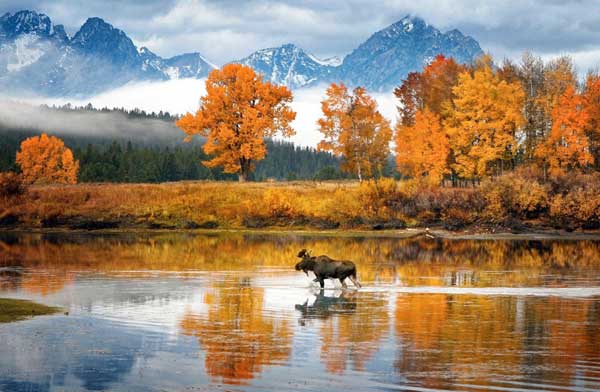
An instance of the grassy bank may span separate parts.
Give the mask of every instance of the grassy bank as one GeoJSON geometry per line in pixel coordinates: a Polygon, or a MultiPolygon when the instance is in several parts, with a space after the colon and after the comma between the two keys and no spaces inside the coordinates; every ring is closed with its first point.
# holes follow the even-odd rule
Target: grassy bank
{"type": "Polygon", "coordinates": [[[12,322],[26,319],[34,316],[54,314],[60,311],[60,308],[54,307],[50,307],[30,301],[5,298],[0,298],[0,323],[12,322]]]}
{"type": "Polygon", "coordinates": [[[122,229],[260,229],[268,228],[294,230],[380,230],[413,227],[434,227],[457,231],[470,228],[479,231],[507,230],[515,232],[542,229],[591,230],[600,228],[600,175],[578,175],[546,181],[510,174],[469,188],[435,187],[411,181],[398,182],[388,179],[377,182],[339,182],[331,183],[299,182],[277,183],[182,182],[157,184],[85,184],[66,186],[32,186],[24,194],[0,199],[0,226],[11,228],[122,229]]]}

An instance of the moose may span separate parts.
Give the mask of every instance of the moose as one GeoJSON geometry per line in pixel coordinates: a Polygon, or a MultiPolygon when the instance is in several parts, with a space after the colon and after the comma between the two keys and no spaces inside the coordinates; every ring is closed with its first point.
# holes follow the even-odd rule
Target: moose
{"type": "Polygon", "coordinates": [[[319,283],[322,290],[324,287],[324,280],[328,278],[333,279],[339,279],[343,287],[346,288],[345,278],[349,278],[357,288],[362,288],[361,284],[357,280],[356,266],[352,261],[344,260],[335,260],[325,255],[317,256],[311,256],[309,251],[306,249],[302,249],[297,256],[302,260],[295,265],[295,269],[298,271],[303,271],[308,277],[308,271],[313,271],[316,277],[314,281],[319,283]]]}

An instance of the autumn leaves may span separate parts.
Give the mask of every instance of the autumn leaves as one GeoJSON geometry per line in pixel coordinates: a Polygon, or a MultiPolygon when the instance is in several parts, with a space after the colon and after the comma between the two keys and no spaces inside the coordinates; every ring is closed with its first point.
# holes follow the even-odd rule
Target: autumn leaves
{"type": "Polygon", "coordinates": [[[576,77],[569,58],[560,58],[545,64],[538,58],[525,54],[519,66],[507,61],[500,67],[495,67],[490,57],[486,55],[470,67],[458,65],[452,60],[439,56],[420,73],[411,73],[395,93],[401,102],[400,117],[396,141],[398,170],[412,177],[425,177],[433,183],[439,183],[443,176],[450,175],[452,179],[478,179],[498,175],[519,165],[532,166],[542,170],[547,175],[560,175],[572,170],[585,170],[599,163],[598,149],[600,117],[600,76],[590,74],[582,91],[578,93],[576,77]]]}
{"type": "Polygon", "coordinates": [[[389,145],[392,134],[389,121],[385,119],[377,109],[377,105],[374,99],[368,96],[365,89],[360,87],[349,93],[346,87],[342,84],[333,84],[327,89],[326,97],[322,102],[323,118],[318,120],[319,129],[325,138],[319,143],[318,148],[344,157],[343,169],[347,172],[354,173],[360,180],[380,175],[389,153],[389,145]]]}
{"type": "Polygon", "coordinates": [[[255,162],[264,158],[266,154],[264,139],[279,134],[283,136],[292,136],[294,132],[290,125],[296,114],[289,106],[292,100],[292,94],[287,88],[266,82],[250,68],[239,64],[230,64],[211,72],[206,82],[207,94],[201,98],[200,108],[195,115],[188,114],[176,123],[188,136],[199,135],[206,137],[203,150],[214,158],[203,163],[209,167],[222,167],[225,173],[238,173],[240,181],[246,181],[253,168],[255,162]]]}
{"type": "MultiPolygon", "coordinates": [[[[507,61],[500,67],[495,66],[490,56],[484,56],[469,66],[458,64],[453,59],[439,55],[420,72],[412,72],[394,92],[399,101],[399,116],[394,139],[397,169],[403,176],[419,179],[435,185],[446,179],[476,180],[499,175],[520,165],[535,166],[550,175],[559,175],[571,170],[585,170],[600,161],[600,76],[590,75],[583,89],[578,91],[576,78],[569,58],[560,58],[546,64],[527,53],[519,66],[507,61]]],[[[264,138],[277,135],[290,136],[294,134],[291,124],[296,115],[291,109],[292,93],[286,88],[265,82],[249,68],[238,64],[231,64],[212,72],[207,81],[207,92],[197,113],[187,115],[177,123],[188,135],[201,135],[208,138],[203,150],[214,157],[204,164],[210,167],[221,166],[227,173],[239,173],[241,181],[247,179],[255,162],[266,157],[264,138]]],[[[317,148],[344,157],[343,169],[361,179],[380,176],[389,156],[393,133],[389,122],[378,110],[375,100],[361,86],[351,91],[342,84],[331,83],[322,102],[322,116],[317,123],[323,137],[317,148]]]]}
{"type": "MultiPolygon", "coordinates": [[[[361,180],[381,176],[391,154],[390,147],[393,140],[397,169],[402,176],[437,185],[446,180],[476,180],[498,176],[519,166],[533,167],[543,173],[544,177],[561,175],[574,170],[600,169],[600,75],[591,73],[583,85],[579,87],[570,59],[560,58],[546,63],[527,53],[518,65],[507,61],[497,67],[487,55],[470,65],[462,65],[440,54],[419,72],[411,72],[394,93],[398,100],[398,120],[395,130],[380,112],[374,99],[361,87],[350,90],[343,84],[334,83],[329,86],[321,103],[322,115],[317,124],[323,138],[317,148],[343,157],[342,169],[361,180]]],[[[241,182],[248,179],[256,163],[266,157],[265,138],[277,136],[289,137],[296,133],[291,125],[297,114],[291,109],[292,93],[287,88],[266,82],[250,68],[239,64],[229,64],[210,73],[206,83],[206,92],[196,113],[184,116],[176,123],[190,138],[197,134],[205,138],[203,149],[211,158],[203,162],[208,167],[221,167],[225,173],[237,173],[241,182]]],[[[70,150],[56,137],[44,135],[25,140],[16,159],[28,183],[75,183],[79,166],[70,150]]]]}
{"type": "MultiPolygon", "coordinates": [[[[266,154],[264,138],[279,135],[287,137],[295,134],[290,124],[296,114],[289,106],[292,100],[292,94],[287,88],[266,82],[250,68],[239,64],[229,64],[218,70],[212,71],[207,80],[207,94],[202,98],[200,107],[195,115],[188,114],[176,123],[188,136],[199,135],[207,138],[203,150],[215,158],[203,163],[209,167],[221,166],[226,173],[238,173],[240,181],[245,181],[252,170],[255,162],[264,158],[266,154]]],[[[330,151],[345,158],[345,170],[355,174],[361,179],[375,176],[379,173],[389,154],[389,143],[391,139],[390,123],[377,111],[376,102],[360,87],[350,93],[344,85],[332,84],[327,91],[327,96],[322,103],[323,117],[318,123],[324,138],[319,145],[320,149],[330,151]]]]}
{"type": "Polygon", "coordinates": [[[77,183],[77,175],[79,168],[79,162],[74,159],[72,152],[64,143],[61,139],[43,133],[42,135],[35,137],[28,138],[21,143],[21,148],[16,157],[16,162],[21,168],[24,183],[52,184],[50,183],[71,184],[77,183]]]}

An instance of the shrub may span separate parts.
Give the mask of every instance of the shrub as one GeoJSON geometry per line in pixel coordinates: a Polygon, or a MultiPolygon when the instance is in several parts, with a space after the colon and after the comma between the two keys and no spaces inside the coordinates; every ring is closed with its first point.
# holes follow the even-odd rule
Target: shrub
{"type": "Polygon", "coordinates": [[[553,225],[558,228],[564,228],[568,230],[573,230],[577,228],[592,229],[600,228],[600,189],[591,188],[587,189],[580,188],[572,191],[564,195],[558,194],[552,201],[550,208],[550,218],[553,225]]]}
{"type": "Polygon", "coordinates": [[[291,192],[277,188],[268,188],[263,195],[262,206],[263,208],[261,213],[269,217],[278,218],[292,218],[296,212],[294,206],[297,201],[295,195],[291,194],[291,192]]]}
{"type": "Polygon", "coordinates": [[[538,217],[547,210],[549,203],[549,186],[540,184],[537,180],[532,178],[528,179],[513,174],[509,174],[498,178],[485,181],[478,190],[486,201],[486,205],[482,215],[482,218],[490,222],[496,223],[505,222],[513,218],[522,219],[533,219],[538,217]]]}
{"type": "Polygon", "coordinates": [[[0,197],[9,198],[16,196],[22,195],[26,191],[26,187],[23,181],[22,176],[13,172],[4,172],[0,174],[0,197]]]}
{"type": "Polygon", "coordinates": [[[442,213],[442,220],[444,223],[444,227],[448,230],[454,231],[459,230],[470,224],[474,223],[473,215],[467,210],[453,207],[448,209],[442,213]]]}
{"type": "Polygon", "coordinates": [[[396,181],[390,178],[383,178],[379,180],[370,180],[360,183],[358,192],[358,196],[362,211],[368,218],[383,219],[390,219],[393,215],[393,206],[398,195],[396,181]]]}

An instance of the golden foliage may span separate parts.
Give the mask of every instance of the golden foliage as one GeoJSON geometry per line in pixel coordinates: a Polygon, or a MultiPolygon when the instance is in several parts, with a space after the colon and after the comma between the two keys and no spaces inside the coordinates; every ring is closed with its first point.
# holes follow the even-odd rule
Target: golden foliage
{"type": "MultiPolygon", "coordinates": [[[[533,225],[542,226],[552,224],[548,209],[553,200],[584,187],[590,200],[600,199],[600,178],[594,175],[582,174],[550,178],[550,182],[544,182],[543,177],[519,171],[482,182],[482,186],[471,188],[456,188],[435,186],[415,180],[396,182],[392,179],[381,179],[376,181],[324,183],[301,182],[291,183],[248,183],[214,182],[154,184],[125,184],[79,185],[75,187],[32,186],[25,195],[10,201],[0,198],[0,208],[22,227],[63,227],[86,228],[86,221],[94,228],[104,227],[139,228],[230,228],[285,227],[299,229],[372,228],[372,224],[384,224],[388,227],[440,224],[452,229],[458,229],[474,222],[483,224],[507,222],[508,218],[534,220],[533,225]]],[[[574,219],[575,227],[590,226],[586,221],[574,219]]]]}
{"type": "Polygon", "coordinates": [[[515,134],[518,128],[523,125],[524,120],[521,112],[524,98],[524,93],[519,83],[508,83],[492,70],[491,66],[484,58],[472,74],[465,72],[460,74],[458,85],[453,88],[454,98],[454,107],[447,113],[448,117],[444,124],[449,137],[455,161],[452,167],[461,176],[465,178],[484,177],[494,173],[500,173],[504,163],[510,161],[517,151],[515,134]]]}
{"type": "Polygon", "coordinates": [[[262,80],[262,76],[255,73],[252,68],[239,64],[228,64],[221,69],[212,70],[206,81],[206,95],[202,97],[200,107],[195,115],[189,113],[176,123],[188,136],[201,135],[207,138],[203,148],[206,153],[214,157],[210,160],[203,162],[208,167],[223,167],[224,173],[239,173],[241,181],[246,180],[255,162],[264,159],[266,153],[265,138],[280,134],[285,137],[293,136],[294,132],[290,124],[295,118],[295,113],[289,106],[292,100],[292,93],[284,86],[277,86],[262,80]]]}
{"type": "Polygon", "coordinates": [[[323,117],[317,121],[324,138],[318,145],[318,149],[332,152],[336,155],[344,157],[343,169],[358,176],[359,180],[376,176],[380,174],[389,154],[389,145],[392,134],[389,121],[385,119],[377,109],[377,102],[367,94],[364,88],[358,87],[350,94],[345,85],[332,83],[327,90],[325,99],[321,102],[323,117]]]}
{"type": "Polygon", "coordinates": [[[385,220],[394,218],[393,209],[393,204],[398,195],[397,192],[397,185],[395,180],[390,178],[384,178],[380,180],[371,180],[363,182],[359,185],[358,194],[358,199],[362,210],[368,218],[380,220],[385,220]]]}
{"type": "Polygon", "coordinates": [[[549,207],[549,199],[550,187],[541,183],[534,179],[526,179],[522,177],[517,173],[512,173],[507,175],[485,181],[482,185],[481,192],[486,201],[486,206],[483,214],[489,221],[502,222],[510,218],[523,219],[533,219],[538,217],[549,207]]]}
{"type": "Polygon", "coordinates": [[[447,172],[448,156],[450,151],[448,138],[441,126],[439,116],[427,109],[416,111],[414,124],[406,127],[399,122],[396,129],[396,161],[398,170],[403,174],[416,178],[426,177],[427,181],[433,184],[439,184],[447,172]]]}
{"type": "Polygon", "coordinates": [[[79,168],[79,162],[74,158],[71,150],[65,146],[63,141],[57,137],[48,135],[44,133],[37,137],[31,137],[23,141],[20,148],[16,156],[16,163],[20,166],[23,176],[24,181],[28,183],[47,184],[55,183],[66,184],[75,184],[77,181],[77,175],[79,168]]]}

